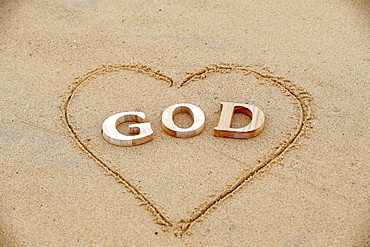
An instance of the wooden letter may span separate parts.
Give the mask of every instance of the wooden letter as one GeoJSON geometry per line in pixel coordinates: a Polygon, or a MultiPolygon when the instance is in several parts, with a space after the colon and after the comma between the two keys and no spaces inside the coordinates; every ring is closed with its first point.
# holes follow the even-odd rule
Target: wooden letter
{"type": "Polygon", "coordinates": [[[258,135],[263,131],[264,125],[265,117],[263,112],[257,107],[253,105],[235,103],[225,102],[221,102],[221,114],[219,122],[217,127],[215,127],[213,132],[214,136],[220,137],[237,138],[250,138],[254,137],[258,135]],[[250,124],[242,128],[231,128],[232,120],[234,113],[242,113],[248,115],[251,119],[250,124]]]}
{"type": "Polygon", "coordinates": [[[145,118],[145,114],[141,112],[123,112],[111,116],[107,118],[104,122],[102,127],[103,129],[103,135],[106,141],[112,144],[119,146],[131,146],[143,144],[152,140],[153,138],[153,131],[151,128],[151,124],[147,122],[143,123],[145,118]],[[129,125],[129,134],[136,134],[138,135],[129,136],[121,134],[117,129],[117,125],[124,122],[138,122],[138,124],[133,124],[129,125]]]}
{"type": "Polygon", "coordinates": [[[204,129],[205,117],[204,112],[198,107],[194,105],[185,103],[176,104],[169,107],[163,112],[162,117],[162,127],[165,132],[170,135],[175,137],[184,138],[192,137],[197,135],[201,133],[204,129]],[[176,126],[173,119],[177,113],[186,113],[190,114],[193,119],[193,123],[191,127],[187,128],[180,128],[176,126]]]}

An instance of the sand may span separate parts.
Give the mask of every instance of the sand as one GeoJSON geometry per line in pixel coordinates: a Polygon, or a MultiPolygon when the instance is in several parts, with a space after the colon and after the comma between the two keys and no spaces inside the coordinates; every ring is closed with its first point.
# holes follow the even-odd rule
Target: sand
{"type": "MultiPolygon", "coordinates": [[[[0,100],[0,246],[370,246],[370,138],[368,125],[370,98],[370,1],[139,1],[28,1],[1,1],[0,6],[1,95],[0,100]],[[265,112],[265,130],[258,137],[242,140],[214,137],[212,131],[220,118],[220,102],[236,102],[256,105],[265,112]],[[101,130],[103,121],[112,114],[126,111],[144,112],[154,131],[154,141],[135,147],[117,147],[103,140],[101,130]],[[199,136],[185,139],[171,137],[161,129],[161,115],[165,108],[177,103],[189,103],[199,106],[206,115],[205,129],[199,136]]],[[[192,121],[185,113],[174,118],[179,126],[190,126],[192,121]]],[[[251,120],[241,114],[236,114],[234,127],[242,127],[251,120]]],[[[128,124],[121,124],[119,130],[126,133],[128,124]]]]}

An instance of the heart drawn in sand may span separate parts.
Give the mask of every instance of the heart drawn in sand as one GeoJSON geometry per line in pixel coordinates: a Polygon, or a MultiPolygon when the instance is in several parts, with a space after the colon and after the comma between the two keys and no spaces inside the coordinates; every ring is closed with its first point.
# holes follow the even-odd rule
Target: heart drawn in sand
{"type": "MultiPolygon", "coordinates": [[[[176,233],[181,235],[210,210],[226,200],[244,186],[260,171],[269,166],[297,143],[311,125],[312,115],[309,104],[311,97],[306,91],[289,80],[272,74],[268,69],[258,65],[220,64],[207,66],[187,75],[179,84],[168,75],[144,65],[138,64],[104,65],[88,72],[74,81],[70,86],[70,90],[63,104],[63,117],[67,127],[79,147],[108,173],[125,186],[155,217],[157,223],[165,227],[174,229],[176,233]],[[220,115],[220,105],[222,101],[252,104],[263,110],[266,116],[265,129],[259,136],[251,139],[234,139],[214,137],[211,130],[217,125],[220,115]],[[102,122],[109,116],[123,111],[137,111],[144,112],[154,131],[154,139],[150,142],[136,147],[120,147],[109,144],[102,138],[101,131],[102,122]],[[161,129],[161,113],[167,107],[179,103],[189,103],[199,106],[206,114],[206,125],[204,131],[196,137],[183,139],[175,138],[168,135],[161,129]]],[[[245,126],[248,120],[239,115],[235,117],[236,127],[245,126]]],[[[174,120],[180,124],[191,125],[186,115],[174,120]]],[[[127,125],[118,128],[123,132],[127,125]]]]}

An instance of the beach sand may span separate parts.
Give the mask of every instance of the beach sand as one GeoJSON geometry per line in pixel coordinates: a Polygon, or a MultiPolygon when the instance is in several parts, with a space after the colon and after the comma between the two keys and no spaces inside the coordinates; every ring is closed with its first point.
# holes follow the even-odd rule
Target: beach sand
{"type": "MultiPolygon", "coordinates": [[[[0,100],[0,246],[370,246],[370,127],[368,123],[370,99],[370,1],[365,1],[120,1],[92,0],[28,1],[1,1],[0,6],[1,95],[0,100]],[[220,119],[220,102],[235,102],[256,105],[266,114],[264,132],[250,139],[215,138],[212,131],[220,119]],[[154,140],[140,146],[118,147],[105,141],[101,133],[103,121],[112,114],[127,111],[144,112],[154,131],[154,140]],[[206,119],[204,131],[196,137],[183,139],[170,136],[161,129],[161,114],[166,108],[177,103],[190,103],[198,106],[204,111],[206,119]]],[[[174,121],[180,126],[189,126],[192,122],[187,114],[179,114],[174,121]]],[[[233,127],[244,127],[250,120],[242,114],[236,114],[233,127]]],[[[129,124],[121,124],[118,129],[125,133],[129,124]]]]}

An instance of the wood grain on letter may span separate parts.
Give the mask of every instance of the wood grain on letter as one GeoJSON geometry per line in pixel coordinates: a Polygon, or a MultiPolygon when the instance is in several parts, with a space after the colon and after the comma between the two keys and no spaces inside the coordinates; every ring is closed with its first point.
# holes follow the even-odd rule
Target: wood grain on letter
{"type": "Polygon", "coordinates": [[[213,134],[218,137],[237,138],[241,139],[254,137],[260,134],[263,130],[264,126],[265,116],[262,110],[257,107],[253,105],[237,103],[225,102],[221,102],[221,114],[218,126],[214,128],[213,134]],[[240,128],[232,128],[231,126],[234,113],[242,113],[247,115],[251,118],[251,122],[247,126],[240,128]]]}
{"type": "Polygon", "coordinates": [[[112,144],[119,146],[133,146],[143,144],[152,140],[153,138],[153,131],[151,127],[151,124],[147,122],[143,123],[146,115],[142,112],[123,112],[111,116],[106,119],[103,124],[103,136],[105,140],[112,144]],[[129,125],[129,134],[138,134],[136,135],[123,135],[117,130],[117,126],[124,122],[138,122],[138,124],[133,124],[129,125]]]}
{"type": "Polygon", "coordinates": [[[175,137],[182,138],[187,138],[195,136],[201,133],[204,129],[205,117],[204,112],[198,107],[194,105],[185,103],[176,104],[169,107],[163,112],[162,117],[162,127],[165,132],[170,135],[175,137]],[[181,128],[177,126],[174,122],[174,116],[179,113],[186,113],[191,116],[193,120],[193,125],[188,128],[181,128]]]}

